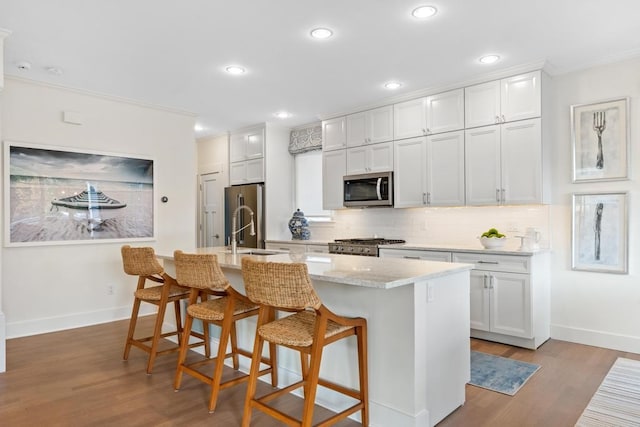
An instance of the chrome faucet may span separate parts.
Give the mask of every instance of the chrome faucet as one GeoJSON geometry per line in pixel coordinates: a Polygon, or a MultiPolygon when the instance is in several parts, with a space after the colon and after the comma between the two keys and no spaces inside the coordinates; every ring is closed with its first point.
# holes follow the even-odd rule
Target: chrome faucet
{"type": "Polygon", "coordinates": [[[254,212],[246,205],[239,205],[234,211],[232,215],[231,250],[231,254],[237,254],[237,234],[241,231],[250,226],[250,235],[255,237],[254,212]],[[237,214],[243,209],[249,210],[250,216],[250,223],[244,226],[237,230],[237,214]]]}

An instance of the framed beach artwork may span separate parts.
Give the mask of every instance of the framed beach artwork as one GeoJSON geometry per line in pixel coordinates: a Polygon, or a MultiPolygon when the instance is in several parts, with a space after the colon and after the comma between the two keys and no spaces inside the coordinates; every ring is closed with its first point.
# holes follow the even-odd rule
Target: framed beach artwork
{"type": "Polygon", "coordinates": [[[42,245],[142,240],[152,240],[154,236],[155,213],[154,204],[154,163],[153,159],[95,152],[77,151],[66,148],[10,142],[5,141],[4,166],[5,246],[42,245]]]}
{"type": "Polygon", "coordinates": [[[573,183],[596,181],[624,180],[629,178],[629,127],[628,123],[629,97],[594,103],[571,106],[571,118],[572,126],[571,131],[573,154],[573,183]]]}
{"type": "Polygon", "coordinates": [[[597,272],[626,274],[628,270],[628,252],[627,217],[628,193],[624,192],[612,193],[577,193],[573,195],[572,257],[572,269],[597,272]]]}

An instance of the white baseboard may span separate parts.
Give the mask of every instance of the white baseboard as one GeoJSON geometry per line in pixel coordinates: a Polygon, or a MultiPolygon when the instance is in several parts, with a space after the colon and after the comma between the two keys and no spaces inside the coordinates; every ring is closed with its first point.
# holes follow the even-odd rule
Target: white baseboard
{"type": "MultiPolygon", "coordinates": [[[[6,339],[16,338],[35,335],[93,325],[124,319],[129,319],[131,315],[131,306],[124,306],[98,311],[86,312],[69,314],[69,315],[35,319],[33,320],[18,322],[11,322],[6,325],[6,339]]],[[[140,316],[155,313],[155,307],[147,304],[143,304],[140,309],[140,316]]]]}
{"type": "Polygon", "coordinates": [[[6,321],[4,313],[0,310],[0,373],[5,372],[6,370],[6,321]]]}
{"type": "Polygon", "coordinates": [[[587,345],[640,354],[640,337],[617,334],[606,332],[551,324],[551,338],[571,342],[587,345]]]}

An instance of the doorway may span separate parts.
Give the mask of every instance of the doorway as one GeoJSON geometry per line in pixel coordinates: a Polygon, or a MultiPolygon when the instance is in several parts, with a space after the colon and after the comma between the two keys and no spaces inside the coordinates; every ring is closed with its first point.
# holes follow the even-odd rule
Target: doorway
{"type": "Polygon", "coordinates": [[[224,185],[220,172],[204,174],[199,176],[199,191],[200,189],[198,247],[203,247],[224,246],[224,207],[223,203],[224,199],[224,185]]]}

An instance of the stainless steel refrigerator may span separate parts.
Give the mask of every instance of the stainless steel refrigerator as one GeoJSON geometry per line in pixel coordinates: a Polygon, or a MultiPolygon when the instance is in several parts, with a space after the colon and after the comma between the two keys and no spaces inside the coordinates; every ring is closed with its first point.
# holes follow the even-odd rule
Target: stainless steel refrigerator
{"type": "Polygon", "coordinates": [[[248,184],[228,187],[225,188],[225,244],[230,245],[231,237],[232,217],[237,208],[242,205],[246,205],[254,214],[255,237],[250,235],[250,213],[245,209],[241,209],[236,213],[237,229],[242,230],[237,233],[237,247],[260,248],[264,248],[265,229],[264,216],[264,184],[248,184]]]}

